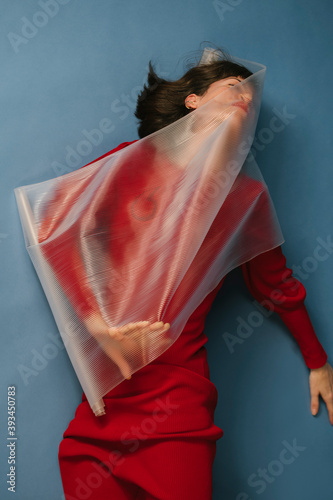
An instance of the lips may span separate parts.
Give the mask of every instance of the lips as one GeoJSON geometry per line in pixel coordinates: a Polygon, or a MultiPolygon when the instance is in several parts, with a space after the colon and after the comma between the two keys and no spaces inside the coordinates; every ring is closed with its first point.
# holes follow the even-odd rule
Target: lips
{"type": "Polygon", "coordinates": [[[243,101],[238,101],[234,103],[233,102],[232,106],[236,106],[241,108],[242,109],[246,112],[248,111],[248,104],[243,101]]]}

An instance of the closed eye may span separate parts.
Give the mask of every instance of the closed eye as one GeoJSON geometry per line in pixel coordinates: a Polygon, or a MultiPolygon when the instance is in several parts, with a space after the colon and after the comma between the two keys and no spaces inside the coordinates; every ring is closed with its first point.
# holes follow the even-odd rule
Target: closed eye
{"type": "Polygon", "coordinates": [[[228,85],[234,86],[237,85],[238,83],[242,83],[240,82],[242,81],[237,78],[230,78],[236,80],[237,82],[237,84],[235,83],[229,83],[228,85]]]}

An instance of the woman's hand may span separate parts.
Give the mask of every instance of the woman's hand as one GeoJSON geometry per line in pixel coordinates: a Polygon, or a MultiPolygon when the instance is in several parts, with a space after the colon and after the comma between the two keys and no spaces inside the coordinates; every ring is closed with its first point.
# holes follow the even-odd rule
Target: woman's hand
{"type": "Polygon", "coordinates": [[[119,368],[123,376],[129,380],[131,377],[131,369],[129,364],[124,357],[121,351],[124,349],[128,351],[135,349],[138,345],[135,339],[142,340],[145,336],[149,336],[153,333],[158,334],[164,334],[170,327],[169,323],[158,322],[152,323],[145,321],[131,323],[118,327],[109,327],[104,320],[101,315],[96,313],[86,318],[84,322],[88,330],[97,341],[105,352],[114,362],[119,368]]]}
{"type": "Polygon", "coordinates": [[[309,378],[311,399],[311,410],[313,415],[317,414],[319,407],[319,395],[321,395],[327,406],[329,417],[330,422],[333,426],[333,369],[329,363],[326,363],[323,367],[315,369],[311,369],[309,378]]]}

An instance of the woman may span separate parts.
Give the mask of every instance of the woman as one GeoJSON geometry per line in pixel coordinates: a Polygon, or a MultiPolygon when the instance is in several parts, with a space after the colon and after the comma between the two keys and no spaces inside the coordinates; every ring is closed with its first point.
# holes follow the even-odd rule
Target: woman
{"type": "MultiPolygon", "coordinates": [[[[159,356],[135,373],[132,379],[129,363],[115,345],[128,342],[127,335],[132,332],[146,333],[159,332],[163,334],[169,330],[169,323],[138,322],[111,329],[99,312],[93,296],[88,289],[79,289],[69,299],[81,316],[89,332],[102,346],[126,379],[104,397],[107,413],[97,419],[92,413],[85,395],[65,433],[59,449],[59,462],[66,500],[88,498],[92,499],[199,500],[212,499],[212,468],[216,450],[216,441],[222,437],[223,431],[214,424],[214,412],[217,402],[217,390],[210,380],[205,346],[207,338],[203,331],[206,316],[216,295],[223,283],[224,277],[213,291],[207,295],[190,317],[177,340],[159,356]],[[110,336],[114,342],[112,350],[108,348],[110,336]]],[[[303,285],[291,275],[280,245],[249,260],[241,265],[245,281],[254,298],[274,308],[296,339],[310,372],[311,407],[313,414],[317,414],[319,393],[326,402],[331,422],[333,425],[333,370],[327,362],[327,355],[318,340],[304,304],[306,293],[303,285]],[[272,292],[279,291],[279,298],[272,301],[272,292]]],[[[176,82],[159,79],[150,65],[148,83],[138,100],[136,116],[140,120],[139,137],[145,137],[193,112],[213,99],[228,102],[232,88],[250,76],[251,72],[236,63],[222,60],[194,67],[176,82]]],[[[61,284],[64,289],[81,276],[80,256],[71,248],[56,257],[51,245],[44,244],[44,252],[56,272],[62,270],[64,257],[69,270],[61,284]]],[[[209,234],[210,250],[214,252],[214,242],[228,237],[228,227],[225,223],[232,212],[234,199],[227,198],[209,234]]],[[[239,109],[234,115],[232,133],[234,138],[251,103],[252,93],[249,87],[237,105],[239,109]]],[[[250,206],[258,184],[250,179],[245,179],[233,189],[237,199],[250,197],[244,206],[250,206]]],[[[50,222],[45,218],[45,225],[39,228],[39,243],[46,242],[50,222]]],[[[194,288],[197,276],[189,274],[186,285],[194,288]]],[[[131,143],[123,143],[107,155],[128,147],[131,143]]],[[[63,205],[62,193],[56,195],[54,203],[63,205]]],[[[107,217],[108,208],[104,206],[98,216],[107,217]]],[[[120,264],[124,255],[113,255],[114,259],[120,264]]],[[[136,160],[149,168],[145,158],[136,160]]],[[[174,300],[174,310],[181,306],[174,300]]],[[[63,241],[64,249],[66,244],[66,234],[63,241]]]]}

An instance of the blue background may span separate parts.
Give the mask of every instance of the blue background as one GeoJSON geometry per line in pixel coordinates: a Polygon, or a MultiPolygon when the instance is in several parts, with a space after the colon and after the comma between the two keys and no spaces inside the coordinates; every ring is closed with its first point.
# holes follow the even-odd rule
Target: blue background
{"type": "MultiPolygon", "coordinates": [[[[0,466],[1,499],[12,498],[5,483],[8,470],[6,411],[7,385],[17,385],[17,498],[31,500],[63,498],[57,458],[58,445],[81,397],[81,390],[65,351],[59,346],[48,352],[49,358],[25,384],[19,370],[20,365],[31,369],[33,356],[41,353],[57,330],[46,300],[25,248],[13,191],[15,187],[49,179],[85,164],[123,142],[137,139],[134,111],[136,96],[146,77],[148,61],[152,59],[161,75],[171,78],[183,70],[182,62],[206,40],[226,48],[232,55],[266,64],[267,70],[262,108],[256,135],[268,127],[276,109],[294,115],[283,129],[264,144],[267,134],[261,133],[256,152],[257,160],[271,193],[286,241],[282,247],[288,267],[299,266],[305,274],[301,280],[307,291],[306,304],[316,332],[331,360],[333,348],[331,326],[333,307],[332,286],[333,254],[324,261],[315,261],[313,254],[320,237],[325,241],[332,236],[332,76],[332,3],[328,0],[243,0],[207,1],[63,0],[46,15],[38,1],[17,0],[2,3],[0,56],[1,62],[1,159],[0,228],[2,349],[1,353],[0,466]],[[84,132],[98,128],[105,117],[113,123],[100,142],[84,150],[84,132]],[[25,18],[39,27],[28,25],[25,18]]],[[[218,442],[214,470],[214,499],[310,500],[332,500],[332,429],[323,401],[317,418],[310,414],[309,371],[292,336],[276,314],[265,319],[249,338],[230,352],[223,338],[225,332],[236,334],[238,315],[246,321],[257,308],[243,281],[239,268],[228,275],[208,317],[206,325],[207,347],[212,380],[220,393],[214,421],[224,430],[224,437],[218,442]],[[291,464],[280,467],[276,462],[287,441],[291,446],[294,441],[304,448],[291,464]],[[247,479],[261,467],[278,472],[263,488],[250,486],[247,479]]]]}

